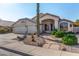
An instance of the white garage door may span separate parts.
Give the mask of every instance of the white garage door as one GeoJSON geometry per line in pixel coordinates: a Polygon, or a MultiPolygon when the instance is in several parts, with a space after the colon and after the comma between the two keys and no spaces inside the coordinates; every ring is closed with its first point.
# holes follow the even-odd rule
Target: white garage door
{"type": "Polygon", "coordinates": [[[17,33],[21,33],[22,34],[26,32],[27,30],[27,28],[25,27],[15,27],[14,29],[13,27],[13,32],[17,33]]]}
{"type": "Polygon", "coordinates": [[[28,33],[36,33],[37,32],[36,29],[35,25],[33,26],[28,26],[28,33]]]}
{"type": "Polygon", "coordinates": [[[73,32],[78,33],[79,33],[79,27],[74,27],[73,30],[73,32]]]}

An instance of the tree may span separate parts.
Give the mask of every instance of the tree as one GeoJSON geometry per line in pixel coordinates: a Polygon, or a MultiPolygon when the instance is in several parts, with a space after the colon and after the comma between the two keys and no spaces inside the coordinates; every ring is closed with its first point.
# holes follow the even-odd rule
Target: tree
{"type": "Polygon", "coordinates": [[[40,4],[38,3],[36,4],[37,8],[37,12],[36,10],[37,14],[37,21],[36,19],[37,25],[37,36],[41,35],[40,34],[40,26],[39,19],[39,15],[40,9],[39,11],[40,4]]]}
{"type": "Polygon", "coordinates": [[[76,22],[79,22],[79,19],[77,19],[76,22]]]}

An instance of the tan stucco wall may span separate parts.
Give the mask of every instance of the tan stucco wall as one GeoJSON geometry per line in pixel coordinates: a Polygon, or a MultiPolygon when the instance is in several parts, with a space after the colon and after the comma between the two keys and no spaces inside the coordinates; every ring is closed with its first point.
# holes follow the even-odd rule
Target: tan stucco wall
{"type": "Polygon", "coordinates": [[[55,22],[54,20],[50,19],[46,19],[42,21],[42,31],[46,30],[43,28],[45,28],[45,24],[47,24],[49,27],[49,31],[51,31],[51,26],[50,26],[52,23],[52,30],[54,28],[55,22]]]}
{"type": "Polygon", "coordinates": [[[48,19],[54,20],[54,24],[56,29],[58,29],[58,26],[59,18],[54,16],[46,15],[44,17],[40,18],[40,22],[41,24],[43,20],[48,19]]]}
{"type": "MultiPolygon", "coordinates": [[[[73,31],[73,26],[72,27],[70,27],[70,24],[72,24],[71,22],[67,22],[67,21],[61,21],[59,22],[59,20],[60,18],[59,17],[53,16],[52,15],[48,15],[48,14],[42,17],[40,17],[40,24],[45,24],[46,23],[46,24],[49,24],[49,23],[54,23],[53,25],[54,25],[55,29],[59,29],[59,26],[61,22],[67,22],[68,23],[68,31],[73,31]],[[49,20],[53,20],[49,22],[49,20]],[[44,21],[43,23],[41,22],[44,21]],[[44,21],[45,19],[46,21],[44,21]],[[51,22],[54,21],[54,22],[51,22]],[[48,19],[48,20],[47,19],[48,19]]],[[[28,20],[20,20],[20,21],[16,22],[16,24],[13,26],[15,29],[16,27],[25,27],[25,24],[28,27],[28,31],[30,33],[30,32],[37,32],[36,23],[32,22],[28,20]],[[21,22],[24,21],[24,23],[21,22]]],[[[42,25],[40,25],[40,32],[42,32],[43,31],[43,28],[42,25]]],[[[36,21],[36,18],[32,19],[36,21]]]]}
{"type": "Polygon", "coordinates": [[[50,19],[59,21],[59,18],[54,16],[46,15],[41,18],[40,19],[40,24],[43,20],[47,19],[50,19]]]}

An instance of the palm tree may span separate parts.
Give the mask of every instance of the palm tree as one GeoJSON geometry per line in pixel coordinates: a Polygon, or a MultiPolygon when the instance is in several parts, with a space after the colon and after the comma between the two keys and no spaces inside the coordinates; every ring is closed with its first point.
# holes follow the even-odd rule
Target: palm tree
{"type": "Polygon", "coordinates": [[[38,3],[36,4],[37,8],[37,12],[36,10],[37,14],[37,21],[36,19],[37,25],[37,36],[41,35],[40,34],[40,26],[39,19],[39,15],[40,9],[39,11],[40,4],[38,3]]]}

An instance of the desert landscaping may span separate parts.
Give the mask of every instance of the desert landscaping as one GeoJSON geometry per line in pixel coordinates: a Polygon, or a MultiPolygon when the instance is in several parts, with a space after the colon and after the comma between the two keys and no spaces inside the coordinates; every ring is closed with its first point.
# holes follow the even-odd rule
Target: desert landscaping
{"type": "MultiPolygon", "coordinates": [[[[1,47],[7,48],[10,49],[17,51],[19,51],[25,53],[24,51],[27,51],[29,50],[27,49],[24,50],[24,46],[27,48],[27,44],[29,49],[29,47],[32,48],[30,47],[31,45],[33,50],[33,46],[35,48],[36,46],[38,50],[39,47],[39,49],[44,48],[46,50],[47,49],[51,51],[51,52],[56,51],[57,54],[58,51],[62,51],[63,52],[64,51],[69,53],[70,51],[71,55],[75,55],[72,53],[77,53],[78,55],[79,51],[79,45],[78,44],[76,45],[68,46],[70,45],[65,45],[60,42],[61,40],[61,38],[57,38],[53,35],[49,34],[41,34],[39,38],[35,35],[34,36],[34,40],[32,40],[32,35],[27,35],[27,38],[25,40],[19,41],[17,37],[20,36],[18,37],[23,37],[23,35],[21,34],[7,33],[9,34],[0,34],[0,53],[1,51],[0,55],[12,55],[19,56],[20,54],[15,53],[2,48],[1,47]],[[20,50],[17,50],[18,49],[20,50]]],[[[76,37],[78,38],[78,42],[79,41],[79,37],[78,36],[79,36],[77,33],[76,37]]],[[[52,55],[54,54],[49,54],[49,52],[47,52],[46,55],[52,55]]],[[[29,55],[29,53],[26,52],[27,55],[29,55]]],[[[31,53],[30,51],[30,54],[31,55],[34,55],[32,54],[31,53]]],[[[40,54],[38,55],[41,55],[41,51],[40,54]]],[[[39,54],[34,54],[37,55],[39,54]]]]}

